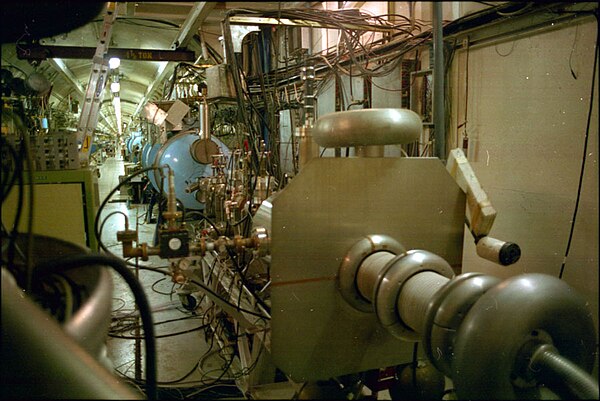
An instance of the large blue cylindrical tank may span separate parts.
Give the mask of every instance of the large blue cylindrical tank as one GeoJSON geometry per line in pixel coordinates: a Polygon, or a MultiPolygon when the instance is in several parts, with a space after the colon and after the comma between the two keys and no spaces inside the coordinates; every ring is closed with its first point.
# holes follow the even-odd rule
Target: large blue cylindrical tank
{"type": "Polygon", "coordinates": [[[128,142],[126,142],[128,153],[132,153],[136,145],[137,146],[141,147],[141,142],[142,144],[143,137],[141,132],[133,132],[128,142]]]}
{"type": "MultiPolygon", "coordinates": [[[[146,168],[152,166],[153,166],[154,161],[158,152],[161,147],[161,144],[157,143],[146,148],[146,149],[142,154],[141,162],[142,164],[142,168],[146,168]]],[[[155,176],[154,171],[150,171],[146,173],[146,174],[151,184],[157,191],[159,190],[158,186],[158,182],[155,176]]]]}
{"type": "Polygon", "coordinates": [[[140,161],[142,168],[145,167],[145,158],[147,153],[151,146],[151,144],[147,142],[142,146],[142,148],[140,154],[140,161]]]}
{"type": "Polygon", "coordinates": [[[125,140],[124,144],[125,146],[125,151],[126,149],[127,154],[131,153],[129,149],[130,149],[129,144],[133,138],[134,137],[128,136],[125,140]]]}
{"type": "MultiPolygon", "coordinates": [[[[186,193],[185,190],[189,184],[195,182],[197,178],[212,176],[212,169],[211,164],[203,164],[196,161],[192,155],[192,145],[200,139],[199,134],[183,132],[172,137],[159,149],[154,161],[154,165],[157,166],[169,165],[174,171],[175,187],[176,196],[182,203],[186,209],[191,209],[204,210],[204,204],[196,200],[195,193],[186,193]]],[[[221,151],[226,157],[230,157],[230,152],[227,146],[217,138],[213,136],[212,141],[217,144],[221,151]]],[[[160,172],[154,169],[154,179],[156,182],[152,185],[160,183],[160,172]]],[[[167,173],[165,168],[163,185],[165,190],[168,188],[167,173]]]]}

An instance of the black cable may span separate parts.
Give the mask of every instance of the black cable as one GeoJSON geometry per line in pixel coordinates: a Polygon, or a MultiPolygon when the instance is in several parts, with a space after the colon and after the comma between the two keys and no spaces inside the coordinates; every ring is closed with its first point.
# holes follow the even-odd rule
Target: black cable
{"type": "Polygon", "coordinates": [[[23,189],[24,183],[21,169],[24,169],[23,162],[25,160],[29,182],[28,195],[29,201],[27,231],[27,236],[25,256],[25,280],[19,280],[20,275],[16,275],[17,280],[21,287],[29,291],[31,290],[31,281],[33,266],[33,223],[34,199],[33,165],[30,153],[29,133],[22,120],[17,114],[9,111],[8,113],[17,126],[21,134],[21,145],[20,149],[19,160],[15,167],[19,170],[19,196],[18,200],[17,213],[11,234],[11,239],[8,258],[10,267],[14,262],[14,255],[16,244],[16,238],[18,234],[18,226],[20,221],[23,205],[23,189]]]}
{"type": "Polygon", "coordinates": [[[25,284],[21,274],[14,268],[14,258],[17,245],[16,243],[18,232],[18,226],[20,222],[20,218],[22,213],[24,194],[23,196],[24,186],[24,182],[22,172],[22,160],[19,152],[15,161],[15,163],[18,185],[17,209],[15,215],[12,228],[9,234],[9,241],[7,255],[7,265],[9,269],[13,270],[13,274],[20,286],[24,288],[25,284]]]}
{"type": "MultiPolygon", "coordinates": [[[[151,271],[153,272],[171,276],[173,274],[168,271],[164,271],[160,269],[166,268],[169,268],[169,266],[158,267],[154,267],[141,265],[138,264],[137,268],[141,270],[151,271]]],[[[131,264],[127,264],[130,269],[132,268],[131,264]]]]}
{"type": "Polygon", "coordinates": [[[133,294],[141,316],[144,333],[146,353],[146,365],[147,397],[150,399],[157,399],[157,389],[156,346],[152,313],[147,299],[143,289],[140,283],[122,260],[117,258],[99,254],[83,254],[81,255],[66,256],[57,259],[47,260],[40,263],[36,264],[33,270],[37,277],[48,274],[57,273],[77,267],[110,266],[124,279],[130,288],[133,294]]]}
{"type": "MultiPolygon", "coordinates": [[[[154,335],[155,339],[171,337],[189,333],[197,331],[205,328],[208,325],[202,325],[197,327],[178,332],[165,334],[161,335],[154,335]]],[[[134,340],[143,338],[144,337],[134,336],[127,336],[115,334],[109,332],[108,335],[109,337],[121,339],[132,339],[134,340]]]]}
{"type": "Polygon", "coordinates": [[[155,285],[165,280],[166,280],[167,277],[164,277],[156,281],[151,285],[151,289],[155,292],[161,295],[171,296],[170,295],[174,292],[172,291],[169,293],[162,292],[155,289],[155,285]]]}
{"type": "Polygon", "coordinates": [[[222,234],[214,222],[210,219],[203,213],[197,210],[194,210],[187,213],[188,217],[191,215],[198,215],[202,218],[200,219],[208,222],[213,228],[217,234],[219,236],[223,235],[222,234]]]}
{"type": "Polygon", "coordinates": [[[157,383],[160,385],[164,385],[180,383],[181,382],[193,374],[197,369],[199,362],[196,362],[196,363],[190,371],[189,371],[183,376],[177,379],[172,380],[168,381],[163,381],[157,383]]]}
{"type": "MultiPolygon", "coordinates": [[[[198,361],[190,371],[189,371],[183,376],[181,378],[168,381],[158,381],[157,384],[160,385],[176,384],[181,382],[193,374],[196,370],[198,366],[198,361]]],[[[128,379],[136,383],[143,385],[145,384],[145,380],[137,380],[131,377],[130,377],[116,369],[115,369],[119,374],[128,379]]],[[[133,364],[134,361],[129,362],[133,364]]],[[[131,367],[131,366],[127,369],[128,371],[131,367]]]]}
{"type": "Polygon", "coordinates": [[[190,282],[200,287],[205,291],[206,291],[223,302],[224,302],[239,311],[255,316],[265,319],[270,320],[271,318],[262,314],[247,310],[239,307],[222,297],[205,285],[199,282],[194,280],[190,280],[190,282]]]}
{"type": "Polygon", "coordinates": [[[165,168],[171,168],[167,165],[158,167],[153,166],[141,169],[133,173],[127,177],[116,186],[111,191],[106,197],[99,207],[95,217],[94,228],[94,233],[96,237],[98,243],[101,249],[105,252],[112,256],[118,257],[111,252],[110,252],[103,242],[101,238],[101,233],[99,230],[99,220],[103,210],[110,199],[116,192],[123,185],[131,181],[135,177],[148,171],[157,170],[161,171],[165,168]]]}
{"type": "Polygon", "coordinates": [[[119,210],[118,211],[114,211],[108,214],[103,220],[100,226],[99,232],[100,234],[101,235],[103,231],[104,225],[108,219],[112,216],[118,214],[122,214],[120,215],[124,216],[126,225],[128,225],[128,216],[123,212],[119,210]]]}
{"type": "Polygon", "coordinates": [[[411,368],[412,372],[412,384],[414,388],[418,388],[417,383],[417,374],[416,370],[418,366],[418,342],[415,342],[413,346],[413,352],[411,368]]]}
{"type": "Polygon", "coordinates": [[[111,311],[111,313],[115,313],[118,312],[124,308],[126,304],[125,300],[124,300],[121,298],[119,298],[113,297],[113,300],[116,300],[122,302],[122,305],[116,309],[111,311]]]}
{"type": "Polygon", "coordinates": [[[297,400],[304,389],[307,386],[308,382],[304,382],[300,388],[294,394],[292,398],[292,400],[297,400]]]}
{"type": "MultiPolygon", "coordinates": [[[[230,368],[235,358],[235,352],[231,352],[231,358],[226,366],[222,369],[222,373],[215,379],[211,382],[209,383],[205,383],[205,385],[211,385],[219,382],[222,378],[227,372],[230,368]]],[[[239,335],[239,324],[236,328],[236,339],[239,335]]],[[[207,375],[210,371],[204,373],[204,375],[207,375]]]]}
{"type": "Polygon", "coordinates": [[[591,119],[593,110],[595,87],[595,83],[597,63],[599,57],[598,36],[600,36],[600,29],[598,26],[598,17],[595,13],[597,28],[597,35],[595,47],[591,87],[590,101],[589,105],[583,151],[579,180],[575,205],[571,221],[571,225],[566,249],[559,275],[558,277],[562,279],[567,259],[569,254],[573,236],[580,200],[587,156],[587,152],[591,119]]]}
{"type": "Polygon", "coordinates": [[[0,135],[1,148],[8,149],[13,162],[11,166],[7,168],[7,174],[10,174],[10,176],[7,183],[2,182],[1,202],[5,202],[4,201],[11,191],[17,179],[17,175],[21,168],[17,168],[17,160],[19,160],[19,157],[14,147],[6,140],[4,135],[0,135]]]}
{"type": "MultiPolygon", "coordinates": [[[[246,371],[243,371],[243,375],[249,375],[256,367],[263,351],[264,348],[265,350],[264,341],[266,338],[266,332],[265,330],[264,335],[262,341],[263,344],[260,348],[256,358],[252,364],[248,367],[246,371]]],[[[253,341],[253,346],[257,346],[259,345],[254,342],[253,341]]],[[[257,335],[259,334],[254,334],[257,335]]]]}
{"type": "MultiPolygon", "coordinates": [[[[237,258],[233,252],[233,251],[227,248],[228,254],[230,258],[234,264],[236,271],[240,277],[242,284],[242,286],[247,288],[258,303],[268,312],[270,312],[270,307],[253,291],[251,287],[247,281],[245,276],[242,272],[242,270],[238,262],[237,258]]],[[[240,299],[242,290],[240,288],[240,299]]]]}

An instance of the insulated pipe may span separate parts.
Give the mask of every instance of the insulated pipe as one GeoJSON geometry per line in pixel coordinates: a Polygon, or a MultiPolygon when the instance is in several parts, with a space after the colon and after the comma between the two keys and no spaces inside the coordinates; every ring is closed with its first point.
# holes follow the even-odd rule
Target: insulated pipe
{"type": "Polygon", "coordinates": [[[169,171],[168,180],[169,193],[168,194],[168,210],[170,213],[174,213],[177,211],[176,202],[175,190],[174,177],[174,172],[171,168],[169,171]]]}
{"type": "Polygon", "coordinates": [[[319,148],[318,144],[314,141],[311,133],[313,129],[312,126],[302,126],[296,128],[295,136],[296,135],[299,143],[298,160],[300,170],[310,160],[319,156],[319,148]]]}
{"type": "Polygon", "coordinates": [[[303,125],[297,128],[295,134],[298,138],[299,148],[298,164],[300,169],[310,160],[319,156],[319,147],[315,142],[312,137],[315,115],[315,96],[313,92],[313,84],[315,77],[315,68],[311,65],[302,68],[301,77],[304,82],[303,114],[303,125]]]}
{"type": "Polygon", "coordinates": [[[209,139],[210,141],[211,136],[209,126],[209,109],[205,99],[199,104],[200,110],[201,122],[200,127],[201,125],[201,139],[209,139]]]}
{"type": "Polygon", "coordinates": [[[431,6],[432,10],[433,50],[434,65],[433,70],[433,111],[435,147],[435,156],[442,160],[446,159],[445,126],[444,93],[444,82],[445,76],[444,66],[443,37],[442,23],[443,13],[442,8],[444,2],[433,2],[431,6]]]}
{"type": "Polygon", "coordinates": [[[91,293],[88,299],[73,316],[64,325],[64,331],[81,344],[83,348],[92,355],[99,356],[101,350],[104,345],[106,337],[106,331],[100,329],[108,329],[110,320],[113,284],[111,274],[105,269],[99,269],[97,284],[91,293]]]}
{"type": "Polygon", "coordinates": [[[304,126],[308,126],[312,127],[314,125],[315,111],[315,96],[313,92],[313,82],[315,78],[315,69],[313,65],[309,65],[302,68],[301,75],[304,82],[304,97],[303,101],[304,117],[304,126]]]}
{"type": "MultiPolygon", "coordinates": [[[[433,253],[422,250],[412,250],[395,253],[381,249],[361,257],[357,270],[342,267],[340,274],[340,282],[347,282],[347,276],[351,274],[351,278],[360,296],[370,304],[368,310],[374,310],[380,323],[396,337],[408,341],[417,341],[422,334],[428,305],[436,292],[443,287],[454,274],[451,267],[444,259],[433,253]]],[[[345,260],[352,259],[348,254],[345,260]]]]}
{"type": "Polygon", "coordinates": [[[331,113],[319,118],[316,123],[312,133],[314,139],[320,146],[328,148],[337,148],[353,146],[404,144],[417,141],[421,135],[422,127],[422,121],[418,114],[410,110],[405,109],[384,108],[380,109],[370,109],[354,110],[331,113]]]}
{"type": "Polygon", "coordinates": [[[57,399],[143,399],[141,395],[111,373],[70,336],[65,333],[56,320],[51,317],[29,298],[17,284],[14,277],[3,267],[1,273],[1,329],[2,339],[0,372],[2,379],[2,399],[52,398],[57,399]]]}

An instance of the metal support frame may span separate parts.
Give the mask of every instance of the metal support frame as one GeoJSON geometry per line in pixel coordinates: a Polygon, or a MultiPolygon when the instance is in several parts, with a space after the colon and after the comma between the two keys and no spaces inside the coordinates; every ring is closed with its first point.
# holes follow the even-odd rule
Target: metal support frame
{"type": "MultiPolygon", "coordinates": [[[[187,45],[194,36],[202,23],[217,3],[212,2],[196,2],[182,25],[176,37],[171,44],[170,48],[175,49],[187,45]]],[[[159,66],[151,84],[146,91],[143,97],[139,102],[134,112],[131,116],[128,125],[133,121],[134,117],[138,115],[144,106],[154,93],[158,86],[164,79],[170,71],[173,61],[167,63],[159,66]]]]}
{"type": "MultiPolygon", "coordinates": [[[[17,56],[19,59],[32,60],[44,60],[56,58],[67,59],[90,59],[94,57],[96,49],[92,47],[66,46],[49,46],[32,44],[30,45],[22,45],[17,48],[17,56]]],[[[123,60],[144,61],[195,61],[195,54],[193,51],[181,50],[165,50],[143,49],[120,48],[107,49],[106,58],[117,57],[123,60]]]]}
{"type": "MultiPolygon", "coordinates": [[[[56,70],[64,76],[73,86],[77,92],[80,96],[84,96],[85,91],[83,87],[72,72],[61,59],[47,59],[48,63],[56,70]]],[[[104,121],[104,122],[109,128],[111,125],[104,114],[100,112],[99,115],[104,121]]]]}
{"type": "Polygon", "coordinates": [[[444,65],[443,42],[442,19],[443,16],[442,11],[443,3],[435,1],[432,5],[433,43],[433,55],[434,59],[433,78],[433,120],[435,129],[434,133],[435,141],[434,147],[436,156],[442,160],[446,160],[445,124],[444,95],[444,82],[445,78],[444,65]]]}
{"type": "Polygon", "coordinates": [[[100,106],[104,93],[108,71],[108,61],[104,57],[107,52],[112,32],[112,27],[117,15],[115,2],[108,2],[103,23],[103,28],[94,57],[89,80],[82,104],[82,109],[77,129],[77,135],[78,139],[82,144],[80,151],[80,161],[83,166],[88,164],[94,132],[97,124],[100,106]]]}
{"type": "MultiPolygon", "coordinates": [[[[240,376],[236,381],[236,385],[245,393],[253,393],[257,387],[268,385],[273,379],[275,375],[275,367],[272,362],[270,354],[270,344],[271,330],[268,322],[239,310],[231,305],[239,302],[241,307],[247,310],[253,310],[266,316],[269,315],[257,303],[248,289],[237,280],[232,270],[221,262],[215,252],[206,254],[203,258],[202,270],[194,274],[196,278],[208,284],[213,291],[218,293],[224,289],[229,288],[227,300],[229,304],[216,297],[208,297],[200,304],[207,308],[216,307],[235,319],[236,329],[247,335],[239,335],[235,342],[239,352],[239,371],[249,370],[249,374],[240,376]]],[[[224,349],[229,345],[233,344],[223,333],[217,334],[216,326],[211,325],[220,347],[224,349]]],[[[237,370],[233,365],[230,369],[237,370]]]]}
{"type": "Polygon", "coordinates": [[[187,46],[199,28],[202,23],[215,6],[216,2],[195,2],[193,7],[190,11],[179,32],[176,38],[172,43],[171,48],[174,49],[187,46]]]}

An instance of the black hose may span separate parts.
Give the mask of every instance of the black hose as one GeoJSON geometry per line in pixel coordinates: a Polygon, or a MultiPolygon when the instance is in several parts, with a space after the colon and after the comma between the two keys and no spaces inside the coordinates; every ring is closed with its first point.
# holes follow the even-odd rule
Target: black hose
{"type": "Polygon", "coordinates": [[[565,393],[567,399],[600,399],[598,383],[584,370],[575,364],[559,354],[555,347],[546,344],[541,346],[533,353],[530,364],[530,368],[535,372],[539,381],[545,383],[551,390],[557,390],[561,395],[565,393]]]}
{"type": "Polygon", "coordinates": [[[16,181],[21,168],[18,163],[19,157],[15,149],[4,137],[5,136],[0,136],[0,145],[2,149],[7,149],[13,161],[13,166],[7,167],[7,173],[10,174],[9,178],[7,183],[5,183],[3,178],[2,185],[2,190],[1,199],[2,203],[6,199],[10,192],[16,181]]]}
{"type": "Polygon", "coordinates": [[[35,266],[34,270],[35,276],[57,273],[70,269],[78,267],[105,265],[112,267],[126,282],[131,289],[142,319],[142,324],[144,332],[146,353],[146,394],[149,399],[157,400],[157,378],[156,355],[156,344],[153,320],[149,304],[142,287],[140,283],[122,260],[117,258],[99,254],[83,254],[79,255],[68,256],[39,263],[35,266]]]}
{"type": "Polygon", "coordinates": [[[99,221],[103,210],[110,199],[116,192],[121,186],[131,181],[135,177],[139,175],[148,171],[159,170],[160,172],[163,168],[167,168],[169,166],[162,166],[158,167],[152,166],[150,167],[144,168],[133,173],[126,178],[122,181],[114,188],[111,191],[106,197],[99,207],[95,217],[94,228],[94,234],[96,238],[99,245],[100,249],[109,254],[116,257],[112,252],[111,253],[102,241],[99,221]]]}
{"type": "Polygon", "coordinates": [[[32,162],[28,131],[23,134],[23,140],[22,142],[25,159],[25,163],[27,167],[27,173],[29,182],[28,191],[29,204],[28,211],[27,232],[26,255],[25,263],[26,269],[26,290],[31,292],[33,269],[33,244],[34,240],[33,231],[34,199],[33,162],[32,162]]]}

